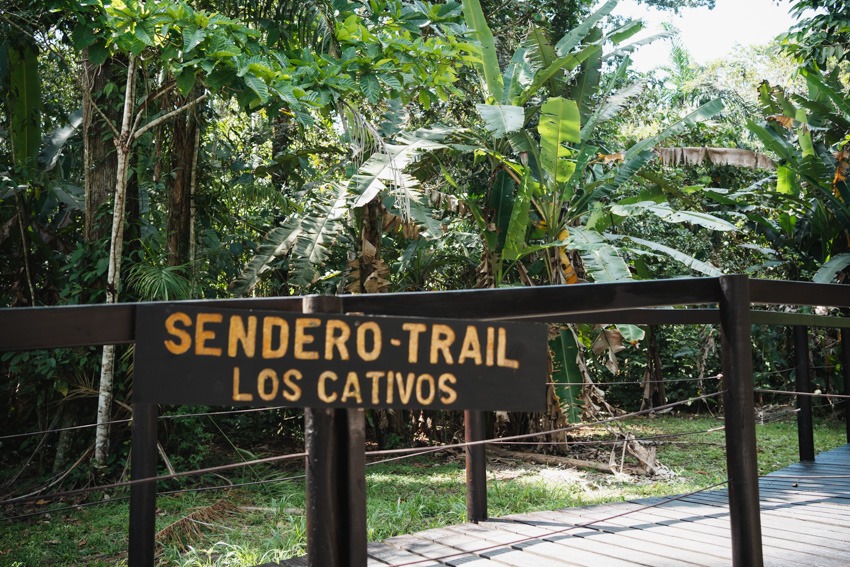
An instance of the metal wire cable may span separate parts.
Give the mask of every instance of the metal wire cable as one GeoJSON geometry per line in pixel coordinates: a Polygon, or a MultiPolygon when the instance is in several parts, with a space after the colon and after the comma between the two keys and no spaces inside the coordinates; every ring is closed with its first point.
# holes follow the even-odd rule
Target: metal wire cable
{"type": "MultiPolygon", "coordinates": [[[[44,495],[36,495],[14,498],[0,501],[0,506],[29,502],[47,498],[54,499],[85,494],[102,490],[204,474],[244,467],[306,457],[307,452],[270,457],[200,469],[174,473],[152,477],[77,489],[44,495]]],[[[666,404],[653,408],[629,413],[588,423],[581,423],[548,431],[523,434],[500,438],[499,441],[506,441],[528,439],[570,431],[589,426],[622,421],[626,419],[688,404],[704,399],[715,397],[725,392],[721,391],[666,404]]],[[[392,456],[423,452],[423,448],[401,448],[366,452],[366,456],[392,456]]],[[[426,449],[426,452],[435,452],[470,447],[491,443],[495,440],[479,440],[426,449]]]]}
{"type": "MultiPolygon", "coordinates": [[[[226,415],[285,409],[291,406],[274,406],[270,407],[252,408],[237,410],[228,410],[212,412],[202,412],[186,414],[180,414],[162,415],[158,416],[158,420],[182,419],[180,418],[226,415]]],[[[81,425],[50,429],[32,432],[0,436],[0,441],[9,439],[26,437],[75,430],[97,427],[99,425],[108,425],[132,422],[132,418],[107,421],[101,424],[93,423],[81,425]]],[[[283,419],[289,420],[298,418],[300,416],[291,416],[283,419]]]]}
{"type": "Polygon", "coordinates": [[[814,392],[807,392],[789,391],[766,389],[754,389],[753,391],[757,393],[765,393],[799,396],[822,397],[844,399],[850,399],[850,395],[842,394],[834,394],[814,392]]]}
{"type": "MultiPolygon", "coordinates": [[[[156,496],[165,496],[196,492],[201,492],[239,488],[250,486],[273,484],[306,478],[306,473],[287,477],[267,479],[263,480],[212,486],[187,488],[158,492],[156,496]]],[[[5,516],[0,519],[9,521],[47,514],[58,513],[70,510],[128,500],[130,495],[111,496],[108,500],[103,500],[92,502],[87,502],[46,510],[31,512],[14,516],[5,516]]],[[[400,460],[408,458],[412,458],[435,452],[434,447],[417,453],[373,461],[364,465],[368,467],[400,460]]]]}
{"type": "MultiPolygon", "coordinates": [[[[716,432],[724,429],[721,425],[720,427],[697,431],[665,434],[643,437],[638,437],[631,439],[608,439],[581,441],[551,441],[544,442],[548,445],[617,445],[627,441],[646,442],[653,442],[661,440],[672,439],[694,435],[701,435],[716,432]]],[[[539,442],[504,442],[500,439],[495,439],[492,444],[503,445],[539,445],[539,442]]]]}
{"type": "Polygon", "coordinates": [[[307,452],[269,457],[207,468],[173,473],[146,478],[76,489],[45,495],[38,495],[14,498],[0,501],[0,506],[23,503],[48,498],[54,499],[85,494],[103,490],[173,479],[212,473],[244,467],[306,457],[307,452]]]}
{"type": "MultiPolygon", "coordinates": [[[[69,431],[97,427],[98,424],[94,423],[92,424],[88,424],[58,428],[32,432],[0,436],[0,441],[17,438],[30,437],[30,436],[43,435],[65,431],[69,431]]],[[[101,425],[109,425],[121,423],[128,423],[132,421],[131,419],[121,419],[119,420],[113,420],[105,422],[101,425]]]]}
{"type": "Polygon", "coordinates": [[[772,479],[794,479],[798,480],[819,479],[846,479],[850,478],[850,475],[778,475],[770,474],[763,478],[772,479]]]}
{"type": "MultiPolygon", "coordinates": [[[[548,445],[617,445],[627,441],[647,442],[715,432],[724,429],[719,427],[700,431],[663,434],[632,439],[585,441],[545,442],[548,445]]],[[[157,496],[164,496],[195,492],[202,492],[276,483],[302,479],[307,476],[302,474],[293,476],[232,484],[187,488],[158,492],[157,496]]],[[[0,518],[4,520],[13,520],[98,505],[102,505],[129,499],[129,495],[111,496],[108,500],[80,503],[63,507],[0,518]]],[[[458,444],[438,447],[422,448],[415,452],[365,463],[367,467],[421,456],[459,447],[458,444]]],[[[539,445],[539,442],[506,442],[501,439],[488,440],[494,445],[518,444],[539,445]]],[[[44,495],[42,499],[47,499],[51,495],[44,495]]]]}
{"type": "MultiPolygon", "coordinates": [[[[720,379],[720,375],[714,375],[701,378],[679,378],[656,380],[642,381],[644,380],[632,381],[604,381],[594,383],[598,386],[621,385],[636,385],[665,383],[694,382],[718,380],[720,379]]],[[[587,384],[584,382],[547,382],[547,385],[574,386],[582,386],[587,384]]]]}

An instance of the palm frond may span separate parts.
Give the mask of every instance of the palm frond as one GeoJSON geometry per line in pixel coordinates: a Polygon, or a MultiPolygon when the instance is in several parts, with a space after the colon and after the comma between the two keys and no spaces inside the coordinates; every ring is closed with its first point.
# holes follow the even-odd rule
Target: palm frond
{"type": "Polygon", "coordinates": [[[298,236],[301,232],[301,226],[300,217],[293,217],[290,221],[279,227],[272,229],[264,238],[253,258],[243,268],[238,278],[230,284],[230,292],[237,297],[247,295],[259,282],[262,274],[269,270],[272,262],[288,254],[292,249],[298,236]]]}

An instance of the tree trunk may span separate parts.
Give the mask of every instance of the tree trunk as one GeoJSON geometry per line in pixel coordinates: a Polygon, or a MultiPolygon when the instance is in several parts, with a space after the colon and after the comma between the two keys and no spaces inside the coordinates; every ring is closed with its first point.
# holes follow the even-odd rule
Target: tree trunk
{"type": "Polygon", "coordinates": [[[89,60],[87,50],[83,55],[81,81],[81,88],[92,95],[84,98],[83,104],[84,174],[85,204],[85,240],[89,242],[97,241],[105,235],[107,224],[97,218],[98,211],[112,196],[115,186],[117,163],[111,129],[101,114],[95,109],[95,105],[116,125],[120,119],[120,110],[115,107],[103,93],[104,87],[116,78],[115,61],[110,58],[102,66],[95,65],[89,60]]]}
{"type": "MultiPolygon", "coordinates": [[[[106,293],[106,304],[113,304],[117,302],[119,288],[121,281],[120,273],[124,239],[124,217],[131,146],[132,142],[131,121],[136,89],[136,56],[129,56],[123,113],[119,138],[114,141],[117,152],[114,202],[110,240],[106,293]]],[[[113,384],[115,361],[115,345],[105,345],[103,349],[99,389],[94,460],[95,467],[101,467],[105,465],[108,448],[109,424],[111,417],[111,406],[113,395],[113,384]]]]}
{"type": "Polygon", "coordinates": [[[73,433],[69,428],[75,425],[76,417],[76,411],[73,401],[66,399],[61,408],[62,416],[59,422],[59,428],[61,429],[56,447],[52,473],[57,474],[62,471],[65,465],[68,461],[68,455],[71,445],[73,433]]]}
{"type": "MultiPolygon", "coordinates": [[[[273,130],[272,139],[272,154],[274,159],[282,155],[290,149],[298,138],[298,129],[295,120],[283,114],[279,114],[274,118],[272,126],[273,130]]],[[[275,188],[282,191],[286,190],[287,196],[293,196],[292,188],[288,187],[290,181],[291,173],[296,170],[288,165],[283,166],[278,161],[278,165],[272,169],[271,176],[272,183],[275,188]]]]}
{"type": "Polygon", "coordinates": [[[664,405],[666,402],[666,398],[663,381],[662,368],[662,364],[660,358],[660,350],[657,335],[657,329],[653,326],[648,327],[647,368],[644,377],[644,386],[641,410],[648,409],[664,405]]]}
{"type": "MultiPolygon", "coordinates": [[[[195,173],[194,169],[198,123],[194,112],[189,112],[174,121],[170,158],[172,175],[169,180],[167,218],[167,256],[169,267],[185,264],[190,260],[191,238],[191,218],[192,184],[195,173]]],[[[179,97],[176,106],[182,106],[186,101],[179,97]]]]}

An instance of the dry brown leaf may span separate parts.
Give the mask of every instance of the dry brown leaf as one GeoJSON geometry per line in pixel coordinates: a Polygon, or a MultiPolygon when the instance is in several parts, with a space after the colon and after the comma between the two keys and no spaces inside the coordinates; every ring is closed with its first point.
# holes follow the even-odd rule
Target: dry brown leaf
{"type": "Polygon", "coordinates": [[[767,117],[767,121],[773,121],[778,123],[782,126],[787,129],[791,129],[793,127],[794,119],[785,115],[775,114],[767,117]]]}
{"type": "Polygon", "coordinates": [[[597,157],[598,157],[598,161],[604,164],[615,163],[622,162],[624,158],[624,153],[603,154],[599,153],[597,157]]]}

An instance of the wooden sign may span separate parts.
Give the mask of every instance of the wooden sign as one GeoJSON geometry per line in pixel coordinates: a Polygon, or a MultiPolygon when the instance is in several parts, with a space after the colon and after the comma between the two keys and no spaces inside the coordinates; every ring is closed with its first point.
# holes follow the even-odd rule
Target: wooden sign
{"type": "Polygon", "coordinates": [[[134,401],[144,403],[312,407],[466,409],[537,411],[544,410],[547,373],[547,333],[545,325],[528,323],[476,322],[467,321],[228,310],[172,305],[143,305],[137,309],[134,401]]]}

